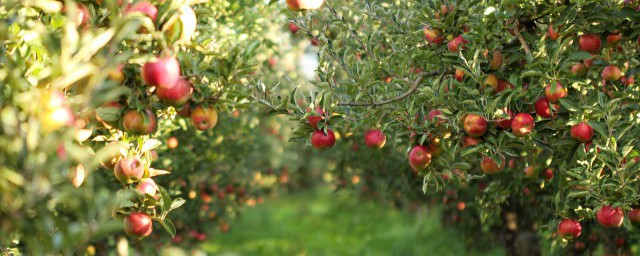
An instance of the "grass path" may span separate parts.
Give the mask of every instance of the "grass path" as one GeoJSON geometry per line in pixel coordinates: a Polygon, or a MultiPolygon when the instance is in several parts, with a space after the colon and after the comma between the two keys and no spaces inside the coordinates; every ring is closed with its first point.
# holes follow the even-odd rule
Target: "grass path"
{"type": "MultiPolygon", "coordinates": [[[[247,208],[239,220],[234,223],[230,232],[216,237],[202,246],[209,255],[400,255],[404,256],[419,255],[484,255],[466,251],[453,233],[442,229],[437,211],[431,211],[421,214],[399,211],[384,205],[371,202],[360,202],[346,193],[332,194],[329,190],[322,189],[301,194],[281,197],[252,208],[247,208]]],[[[497,251],[487,255],[502,255],[497,251]]]]}

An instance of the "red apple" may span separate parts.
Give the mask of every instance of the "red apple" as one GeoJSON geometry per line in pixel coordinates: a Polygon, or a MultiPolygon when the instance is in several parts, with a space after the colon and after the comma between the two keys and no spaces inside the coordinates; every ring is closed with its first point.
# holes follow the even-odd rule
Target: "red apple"
{"type": "Polygon", "coordinates": [[[556,41],[559,37],[559,35],[558,31],[554,30],[553,26],[554,25],[550,24],[548,26],[548,36],[552,41],[556,41]]]}
{"type": "Polygon", "coordinates": [[[557,112],[559,108],[559,105],[555,104],[553,106],[555,109],[555,111],[552,110],[551,105],[547,99],[547,98],[542,97],[536,101],[534,105],[537,114],[540,116],[544,118],[554,118],[557,116],[557,112]]]}
{"type": "Polygon", "coordinates": [[[146,178],[141,180],[139,184],[136,186],[136,190],[140,192],[142,194],[147,194],[153,197],[154,196],[156,195],[158,188],[154,180],[150,178],[146,178]]]}
{"type": "Polygon", "coordinates": [[[536,167],[534,166],[529,166],[524,169],[524,173],[527,178],[536,178],[538,174],[538,171],[536,167]]]}
{"type": "Polygon", "coordinates": [[[583,76],[587,74],[588,69],[586,65],[582,63],[575,63],[571,68],[571,73],[572,73],[577,76],[583,76]]]}
{"type": "Polygon", "coordinates": [[[503,57],[500,50],[495,50],[493,53],[493,58],[490,62],[490,68],[494,70],[497,70],[502,66],[504,58],[503,57]]]}
{"type": "Polygon", "coordinates": [[[456,69],[455,72],[455,79],[459,81],[460,82],[462,82],[464,78],[464,70],[458,69],[456,69]]]}
{"type": "Polygon", "coordinates": [[[495,74],[491,73],[489,74],[488,74],[483,83],[483,88],[487,86],[493,87],[492,88],[496,91],[497,91],[499,84],[499,80],[497,76],[495,74]]]}
{"type": "Polygon", "coordinates": [[[321,130],[317,130],[312,133],[311,140],[312,145],[317,149],[322,150],[330,148],[334,146],[336,138],[334,133],[331,129],[327,129],[327,133],[325,135],[325,132],[321,130]]]}
{"type": "Polygon", "coordinates": [[[462,143],[462,147],[465,148],[466,148],[470,146],[474,146],[482,142],[482,139],[478,138],[476,138],[469,136],[464,136],[462,143]]]}
{"type": "Polygon", "coordinates": [[[488,128],[488,124],[486,120],[482,117],[478,115],[474,114],[469,114],[465,117],[463,127],[467,135],[477,138],[482,136],[486,134],[488,128]]]}
{"type": "Polygon", "coordinates": [[[589,67],[593,66],[594,62],[595,62],[595,58],[593,58],[589,59],[583,60],[584,65],[588,68],[591,68],[589,67]]]}
{"type": "Polygon", "coordinates": [[[627,213],[627,216],[632,224],[636,224],[640,223],[640,208],[632,208],[632,210],[627,213]]]}
{"type": "Polygon", "coordinates": [[[192,111],[190,102],[186,102],[180,109],[176,109],[177,113],[179,116],[187,118],[191,116],[191,113],[192,111]]]}
{"type": "Polygon", "coordinates": [[[512,131],[516,136],[520,137],[524,137],[528,135],[533,130],[535,125],[533,117],[530,114],[526,113],[519,113],[517,114],[516,114],[512,121],[512,126],[511,124],[512,131]]]}
{"type": "Polygon", "coordinates": [[[190,118],[193,125],[197,129],[201,131],[212,129],[217,125],[218,119],[218,114],[215,108],[210,106],[206,108],[202,106],[197,106],[192,110],[190,118]]]}
{"type": "Polygon", "coordinates": [[[505,165],[506,160],[505,162],[504,156],[500,155],[500,159],[501,163],[499,164],[492,158],[485,155],[484,155],[481,162],[480,166],[482,171],[487,174],[493,175],[498,173],[502,171],[505,165]]]}
{"type": "Polygon", "coordinates": [[[294,11],[298,11],[313,10],[320,8],[324,2],[324,0],[286,0],[287,4],[290,10],[294,11]]]}
{"type": "Polygon", "coordinates": [[[572,239],[577,237],[580,236],[582,228],[580,223],[577,221],[570,219],[563,219],[559,224],[557,230],[558,234],[563,238],[568,239],[572,239]]]}
{"type": "Polygon", "coordinates": [[[164,89],[170,89],[176,85],[180,79],[180,65],[176,57],[170,57],[160,57],[153,61],[148,62],[143,65],[141,73],[144,81],[150,86],[154,86],[161,87],[164,89]]]}
{"type": "Polygon", "coordinates": [[[160,100],[171,106],[178,107],[182,106],[190,100],[191,94],[193,89],[191,83],[187,80],[182,78],[178,80],[178,81],[174,87],[166,89],[165,87],[157,87],[156,94],[160,100]]]}
{"type": "Polygon", "coordinates": [[[588,123],[582,122],[578,124],[573,126],[572,125],[570,132],[572,137],[577,140],[581,142],[590,142],[593,137],[594,133],[593,129],[588,123]]]}
{"type": "Polygon", "coordinates": [[[499,79],[497,88],[495,88],[495,93],[499,93],[507,89],[512,89],[515,87],[511,83],[503,79],[499,79]]]}
{"type": "Polygon", "coordinates": [[[422,28],[425,35],[426,40],[430,43],[432,44],[439,45],[443,43],[444,39],[441,35],[441,33],[439,30],[435,29],[431,29],[430,27],[426,26],[422,28]]]}
{"type": "Polygon", "coordinates": [[[614,31],[606,37],[607,43],[609,45],[614,45],[618,43],[622,38],[622,34],[617,30],[615,31],[614,31]]]}
{"type": "Polygon", "coordinates": [[[368,147],[373,148],[381,148],[385,145],[386,141],[386,136],[381,130],[377,129],[373,129],[368,131],[365,133],[365,143],[368,147]]]}
{"type": "Polygon", "coordinates": [[[139,238],[146,237],[152,232],[152,220],[150,216],[144,213],[139,212],[135,212],[129,214],[124,220],[124,230],[126,234],[130,236],[139,238]]]}
{"type": "Polygon", "coordinates": [[[461,36],[458,36],[448,42],[447,47],[447,49],[451,52],[457,52],[457,51],[466,49],[467,48],[463,45],[469,42],[461,36]]]}
{"type": "Polygon", "coordinates": [[[421,145],[417,145],[413,147],[409,153],[409,163],[413,170],[418,171],[422,170],[427,168],[431,162],[432,154],[428,147],[421,145]]]}
{"type": "Polygon", "coordinates": [[[142,13],[148,17],[153,21],[155,22],[156,20],[157,15],[158,11],[157,7],[152,4],[149,2],[145,1],[141,1],[127,7],[125,11],[125,15],[132,13],[138,12],[142,13]]]}
{"type": "Polygon", "coordinates": [[[145,109],[140,112],[136,110],[130,110],[125,113],[122,120],[122,125],[125,131],[128,133],[136,135],[147,135],[153,133],[156,129],[157,125],[156,116],[150,109],[145,109]]]}
{"type": "Polygon", "coordinates": [[[611,65],[608,66],[603,69],[603,70],[601,75],[604,80],[609,81],[619,81],[622,76],[622,74],[620,70],[617,66],[611,65]]]}
{"type": "Polygon", "coordinates": [[[620,227],[622,223],[624,218],[624,214],[621,208],[619,207],[614,208],[608,205],[604,205],[598,210],[596,215],[597,219],[601,226],[608,228],[620,227]]]}
{"type": "Polygon", "coordinates": [[[545,88],[545,95],[548,101],[552,103],[557,103],[559,99],[569,96],[568,95],[567,89],[564,88],[561,83],[557,82],[555,86],[550,85],[549,83],[545,88]]]}
{"type": "Polygon", "coordinates": [[[499,127],[503,129],[507,129],[511,128],[511,123],[514,116],[514,113],[511,111],[507,109],[506,109],[504,110],[503,110],[502,114],[506,114],[510,117],[508,118],[504,118],[502,117],[498,118],[496,122],[499,127]]]}
{"type": "Polygon", "coordinates": [[[549,180],[553,179],[554,175],[553,169],[549,168],[548,168],[544,171],[543,175],[545,176],[545,180],[549,181],[549,180]]]}
{"type": "Polygon", "coordinates": [[[594,54],[598,54],[600,50],[601,44],[601,40],[599,36],[598,35],[590,34],[585,34],[581,36],[580,37],[578,41],[578,46],[580,50],[588,52],[594,54]]]}
{"type": "Polygon", "coordinates": [[[432,110],[428,113],[428,117],[429,121],[433,123],[434,121],[434,119],[436,119],[438,124],[443,123],[447,122],[446,121],[443,117],[444,117],[444,113],[443,115],[442,111],[435,109],[437,110],[432,110]]]}
{"type": "Polygon", "coordinates": [[[114,174],[117,180],[121,182],[126,184],[130,184],[138,181],[142,179],[145,173],[144,167],[141,161],[136,157],[125,157],[118,160],[114,169],[114,174]]]}
{"type": "Polygon", "coordinates": [[[313,128],[316,129],[318,129],[318,123],[324,119],[323,117],[319,116],[308,116],[307,119],[308,124],[313,128]]]}
{"type": "Polygon", "coordinates": [[[296,34],[300,29],[295,23],[291,22],[289,22],[288,27],[291,32],[291,33],[296,34]]]}

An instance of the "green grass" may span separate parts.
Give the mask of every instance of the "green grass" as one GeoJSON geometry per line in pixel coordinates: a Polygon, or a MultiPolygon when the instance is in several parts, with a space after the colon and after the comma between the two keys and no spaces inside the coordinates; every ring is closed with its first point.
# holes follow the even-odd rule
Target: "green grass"
{"type": "Polygon", "coordinates": [[[401,255],[405,256],[416,255],[503,255],[500,251],[482,254],[467,251],[454,233],[445,230],[440,226],[438,210],[424,211],[420,214],[397,210],[388,206],[372,202],[363,202],[346,193],[333,194],[325,188],[293,196],[285,196],[265,202],[265,204],[246,209],[240,219],[233,223],[230,233],[219,235],[202,246],[207,254],[220,255],[401,255]]]}

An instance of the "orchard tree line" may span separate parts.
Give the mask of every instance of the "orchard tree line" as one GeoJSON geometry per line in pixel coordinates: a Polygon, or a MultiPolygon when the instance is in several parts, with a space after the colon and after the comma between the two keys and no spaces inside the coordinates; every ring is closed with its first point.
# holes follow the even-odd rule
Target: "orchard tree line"
{"type": "Polygon", "coordinates": [[[640,167],[637,69],[640,44],[640,7],[638,1],[501,1],[493,0],[351,1],[293,0],[258,3],[247,0],[184,1],[126,0],[81,1],[33,0],[3,0],[0,9],[0,163],[0,251],[6,254],[99,254],[112,250],[151,253],[170,244],[191,248],[219,232],[227,232],[244,205],[257,205],[281,185],[298,189],[326,177],[339,188],[356,190],[365,199],[383,200],[397,207],[416,209],[422,204],[438,205],[446,225],[456,228],[470,247],[503,245],[508,255],[540,255],[547,240],[553,254],[594,254],[601,245],[606,254],[637,254],[638,235],[636,225],[640,220],[638,174],[640,167]],[[282,74],[291,59],[282,52],[296,50],[317,51],[317,78],[311,81],[282,74]],[[294,121],[294,130],[287,132],[280,118],[263,119],[282,114],[294,121]],[[301,144],[283,142],[285,138],[310,144],[317,152],[299,152],[301,144]],[[330,175],[318,175],[317,168],[324,168],[330,175]]]}

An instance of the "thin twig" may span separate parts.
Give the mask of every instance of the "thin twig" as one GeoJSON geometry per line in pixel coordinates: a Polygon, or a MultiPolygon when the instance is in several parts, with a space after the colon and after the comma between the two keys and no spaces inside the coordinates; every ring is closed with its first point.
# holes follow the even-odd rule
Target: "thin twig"
{"type": "Polygon", "coordinates": [[[409,96],[415,92],[425,77],[434,76],[439,75],[444,73],[440,71],[429,73],[421,73],[416,81],[414,81],[409,89],[404,93],[394,98],[378,102],[340,102],[336,105],[343,106],[372,106],[376,107],[379,106],[393,103],[401,100],[409,96]]]}
{"type": "Polygon", "coordinates": [[[516,37],[517,37],[525,51],[525,52],[529,58],[533,58],[531,51],[526,41],[522,35],[521,34],[517,26],[518,25],[516,25],[514,30],[513,30],[516,37]]]}

